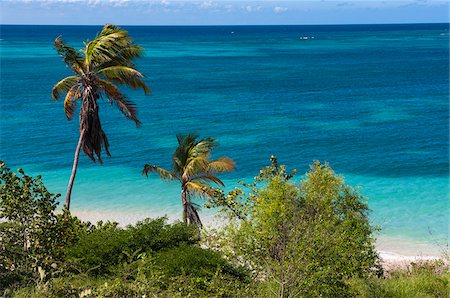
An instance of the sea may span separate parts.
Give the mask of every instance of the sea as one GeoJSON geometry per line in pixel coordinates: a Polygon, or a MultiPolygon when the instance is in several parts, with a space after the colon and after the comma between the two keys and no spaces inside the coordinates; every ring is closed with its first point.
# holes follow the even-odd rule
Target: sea
{"type": "MultiPolygon", "coordinates": [[[[142,176],[143,165],[147,163],[170,169],[172,154],[177,145],[176,134],[196,133],[201,137],[214,137],[220,144],[213,152],[213,158],[228,156],[236,162],[236,171],[220,175],[228,190],[238,186],[238,181],[250,182],[260,169],[268,165],[270,156],[275,155],[280,163],[297,170],[299,182],[315,160],[327,162],[368,200],[371,223],[382,229],[377,233],[379,249],[406,254],[435,254],[448,249],[450,203],[449,186],[449,24],[403,24],[399,25],[255,26],[124,26],[137,43],[145,49],[144,56],[136,61],[136,66],[145,76],[145,81],[153,91],[148,97],[140,91],[124,88],[123,92],[136,103],[142,126],[138,128],[105,100],[100,100],[100,119],[109,140],[112,157],[103,156],[102,167],[81,155],[71,203],[72,211],[81,218],[90,220],[111,219],[126,224],[148,217],[166,216],[171,220],[181,219],[180,186],[175,182],[164,182],[156,175],[142,176]]],[[[78,117],[69,122],[65,116],[62,101],[51,101],[52,86],[71,73],[53,48],[53,41],[58,35],[78,50],[101,30],[101,26],[30,26],[0,25],[0,74],[1,78],[0,123],[0,157],[12,169],[23,168],[27,174],[40,175],[50,192],[64,194],[60,199],[62,205],[71,170],[78,134],[78,117]]],[[[211,223],[219,221],[214,210],[203,210],[200,215],[211,223]]]]}

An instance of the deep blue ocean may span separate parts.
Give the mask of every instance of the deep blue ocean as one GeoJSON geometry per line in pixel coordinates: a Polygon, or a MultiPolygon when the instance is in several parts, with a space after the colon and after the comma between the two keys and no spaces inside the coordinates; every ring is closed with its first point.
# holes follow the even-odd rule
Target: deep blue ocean
{"type": "MultiPolygon", "coordinates": [[[[368,198],[372,222],[382,228],[380,237],[431,244],[447,245],[449,233],[449,24],[412,25],[284,26],[126,27],[137,43],[145,48],[145,57],[137,61],[137,66],[146,76],[146,81],[153,91],[151,96],[129,89],[123,91],[137,104],[142,127],[137,128],[116,109],[105,102],[101,103],[101,119],[110,143],[111,159],[104,155],[104,166],[94,164],[82,154],[72,198],[72,209],[80,215],[98,214],[131,221],[147,216],[168,215],[178,217],[180,213],[179,185],[162,182],[156,175],[147,179],[141,175],[142,165],[150,163],[169,168],[178,133],[192,132],[216,138],[220,144],[212,157],[229,156],[237,162],[236,172],[221,176],[230,189],[240,180],[250,181],[274,154],[281,163],[304,174],[313,160],[327,161],[337,173],[344,175],[348,184],[359,187],[362,194],[368,198]]],[[[70,73],[52,47],[54,39],[60,35],[78,50],[86,39],[93,39],[101,26],[2,26],[0,30],[1,79],[0,156],[13,169],[23,167],[28,174],[41,174],[49,191],[65,194],[79,132],[77,118],[68,123],[61,102],[51,101],[51,90],[54,84],[70,73]]]]}

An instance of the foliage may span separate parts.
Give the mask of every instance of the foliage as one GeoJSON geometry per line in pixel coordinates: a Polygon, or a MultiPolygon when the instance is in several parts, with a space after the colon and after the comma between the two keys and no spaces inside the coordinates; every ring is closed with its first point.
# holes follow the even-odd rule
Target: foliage
{"type": "Polygon", "coordinates": [[[183,245],[169,249],[165,249],[145,258],[139,266],[139,277],[148,280],[158,281],[152,285],[162,291],[167,291],[185,297],[225,296],[244,288],[249,281],[247,272],[244,268],[232,266],[229,262],[225,260],[220,252],[200,248],[195,246],[183,245]]]}
{"type": "Polygon", "coordinates": [[[449,297],[450,293],[450,277],[448,264],[438,260],[439,261],[433,261],[413,263],[407,269],[395,269],[385,278],[352,279],[348,282],[354,295],[360,297],[384,297],[389,298],[430,297],[449,297]]]}
{"type": "Polygon", "coordinates": [[[222,190],[218,189],[218,192],[215,197],[210,200],[205,205],[206,208],[217,208],[217,210],[230,220],[237,219],[245,220],[253,210],[254,205],[254,201],[259,190],[259,184],[263,184],[275,177],[284,181],[287,181],[294,177],[296,173],[295,169],[288,173],[285,165],[279,165],[276,157],[272,155],[270,158],[271,166],[267,166],[259,171],[258,175],[254,179],[254,183],[244,183],[240,181],[239,182],[243,187],[250,190],[247,196],[243,189],[238,187],[230,191],[225,195],[222,190]]]}
{"type": "Polygon", "coordinates": [[[63,248],[77,239],[80,227],[79,222],[67,213],[56,215],[55,211],[59,195],[52,194],[45,187],[39,175],[35,178],[25,174],[22,169],[18,169],[18,173],[11,172],[2,160],[0,164],[1,169],[0,180],[0,290],[14,283],[33,281],[43,282],[49,278],[51,273],[57,273],[60,268],[60,260],[63,255],[63,248]]]}
{"type": "MultiPolygon", "coordinates": [[[[242,283],[241,281],[222,274],[215,275],[210,279],[185,275],[166,277],[159,272],[149,260],[145,258],[141,264],[137,279],[127,280],[116,277],[97,278],[78,275],[65,278],[53,278],[46,287],[34,287],[22,288],[14,292],[12,297],[19,298],[62,297],[143,297],[186,297],[266,297],[267,284],[256,281],[251,284],[242,283]]],[[[413,264],[409,269],[397,269],[387,276],[382,278],[375,277],[365,278],[352,278],[346,281],[349,296],[365,298],[379,297],[388,298],[430,297],[448,297],[450,290],[450,275],[448,271],[448,266],[437,262],[413,264]]],[[[307,297],[311,295],[302,295],[307,297]]]]}
{"type": "Polygon", "coordinates": [[[182,273],[185,275],[190,275],[200,277],[211,277],[219,271],[243,279],[247,276],[244,268],[237,269],[226,261],[220,252],[202,248],[195,246],[183,245],[176,247],[162,250],[155,254],[153,258],[153,264],[168,276],[176,276],[182,273]]]}
{"type": "Polygon", "coordinates": [[[172,172],[154,165],[144,164],[143,174],[147,175],[151,172],[157,172],[163,180],[176,180],[180,182],[182,191],[181,195],[183,210],[183,222],[188,223],[195,224],[201,228],[202,223],[198,214],[197,207],[193,200],[194,196],[211,199],[220,194],[218,189],[210,185],[210,182],[224,187],[224,183],[215,174],[227,172],[234,170],[234,163],[231,159],[224,157],[219,158],[215,160],[211,160],[211,152],[218,144],[213,138],[205,138],[197,141],[198,136],[193,134],[183,135],[177,135],[178,145],[172,157],[172,172]]]}
{"type": "Polygon", "coordinates": [[[1,161],[0,190],[0,290],[4,297],[222,297],[317,297],[447,297],[450,292],[448,264],[443,261],[413,264],[405,270],[399,268],[380,278],[377,266],[377,257],[373,248],[372,229],[367,220],[367,206],[363,198],[326,165],[315,163],[300,184],[291,181],[295,172],[289,173],[272,158],[272,165],[261,170],[254,183],[245,185],[251,190],[247,195],[239,188],[213,202],[225,209],[232,221],[220,238],[219,247],[227,253],[200,247],[198,230],[195,226],[182,223],[168,224],[166,218],[148,219],[123,228],[112,222],[92,224],[82,222],[68,213],[55,214],[58,195],[49,193],[39,177],[34,178],[25,174],[20,168],[15,174],[1,161]]]}
{"type": "Polygon", "coordinates": [[[78,275],[68,277],[52,279],[45,287],[28,287],[19,289],[13,292],[11,296],[15,298],[68,297],[66,298],[93,297],[112,297],[116,298],[129,297],[162,297],[164,298],[181,297],[254,297],[254,289],[251,285],[244,283],[232,277],[220,274],[216,274],[210,278],[182,275],[171,277],[157,277],[153,276],[147,277],[143,276],[135,280],[124,279],[120,277],[113,277],[109,276],[101,278],[89,277],[78,275]]]}
{"type": "Polygon", "coordinates": [[[250,192],[245,198],[242,190],[233,192],[240,197],[235,201],[234,209],[228,211],[230,217],[234,218],[225,230],[221,244],[231,257],[236,256],[240,262],[248,265],[255,272],[255,278],[262,278],[267,291],[266,295],[272,295],[280,297],[307,296],[347,296],[349,291],[346,279],[353,277],[367,278],[372,275],[381,273],[377,255],[374,248],[373,230],[368,221],[368,209],[363,197],[355,190],[345,184],[342,178],[336,175],[329,166],[316,162],[301,183],[297,184],[291,181],[295,171],[288,175],[284,166],[279,166],[275,158],[272,158],[272,166],[264,168],[255,179],[255,183],[248,185],[250,192]]]}
{"type": "MultiPolygon", "coordinates": [[[[197,235],[197,228],[183,224],[166,225],[164,218],[153,220],[147,220],[135,226],[130,226],[125,229],[120,229],[115,225],[110,223],[97,225],[87,236],[96,235],[95,237],[81,238],[75,247],[84,248],[77,253],[87,253],[86,258],[80,259],[79,265],[84,265],[93,260],[104,265],[87,272],[72,273],[68,270],[65,275],[49,280],[44,286],[23,288],[14,293],[13,297],[139,297],[145,296],[170,297],[235,297],[242,291],[247,290],[249,279],[246,270],[232,266],[229,262],[224,259],[221,253],[193,245],[197,240],[182,235],[197,235]],[[105,236],[106,246],[115,244],[108,239],[111,233],[119,234],[114,239],[119,240],[120,244],[127,245],[121,237],[140,244],[147,241],[139,236],[134,239],[135,235],[144,234],[149,241],[147,245],[148,251],[137,254],[127,254],[118,250],[103,247],[98,247],[99,235],[105,236]],[[116,262],[109,262],[104,253],[105,249],[109,256],[116,262]],[[92,245],[88,244],[88,240],[94,241],[92,245]],[[95,249],[91,253],[88,249],[95,249]],[[122,237],[128,233],[128,237],[122,237]]],[[[135,246],[131,242],[128,248],[135,246]]]]}
{"type": "Polygon", "coordinates": [[[112,223],[108,222],[104,224],[100,221],[89,233],[83,234],[76,243],[66,249],[66,259],[69,272],[82,273],[93,275],[102,275],[114,273],[117,269],[115,266],[124,262],[130,263],[136,260],[141,253],[158,251],[164,248],[169,248],[177,246],[181,244],[194,244],[198,242],[196,229],[192,226],[188,226],[181,223],[170,225],[166,224],[166,218],[149,219],[139,222],[134,226],[128,226],[126,229],[118,227],[117,223],[112,223]]]}

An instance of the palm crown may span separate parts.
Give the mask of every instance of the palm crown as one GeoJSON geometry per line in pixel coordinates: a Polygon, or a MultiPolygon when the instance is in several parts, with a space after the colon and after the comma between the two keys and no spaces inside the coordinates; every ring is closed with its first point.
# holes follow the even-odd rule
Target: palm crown
{"type": "Polygon", "coordinates": [[[211,151],[219,144],[213,139],[208,137],[197,141],[198,135],[189,134],[187,135],[177,135],[178,145],[172,157],[172,171],[165,170],[163,168],[148,164],[144,165],[143,173],[147,175],[151,172],[157,172],[163,180],[178,180],[181,184],[181,190],[183,209],[183,221],[188,222],[202,226],[197,210],[197,206],[193,203],[192,198],[195,196],[207,198],[212,198],[217,194],[217,190],[209,183],[213,183],[224,187],[224,183],[215,174],[227,172],[234,170],[235,163],[230,158],[222,157],[215,160],[211,160],[211,151]]]}
{"type": "Polygon", "coordinates": [[[94,40],[86,42],[83,50],[78,51],[64,43],[61,37],[56,38],[54,45],[58,53],[76,75],[67,77],[55,84],[52,91],[52,99],[58,100],[62,94],[66,93],[64,101],[64,108],[66,115],[69,120],[73,117],[77,101],[81,99],[80,118],[80,133],[82,133],[82,151],[95,162],[94,153],[100,162],[102,164],[101,153],[102,145],[109,156],[107,137],[102,129],[99,118],[97,100],[101,95],[105,95],[110,104],[115,104],[124,115],[139,125],[135,104],[130,101],[119,89],[116,85],[127,85],[135,89],[142,88],[146,94],[151,90],[142,80],[143,76],[135,67],[132,62],[134,58],[141,56],[143,49],[134,44],[126,31],[114,25],[106,24],[94,40]]]}

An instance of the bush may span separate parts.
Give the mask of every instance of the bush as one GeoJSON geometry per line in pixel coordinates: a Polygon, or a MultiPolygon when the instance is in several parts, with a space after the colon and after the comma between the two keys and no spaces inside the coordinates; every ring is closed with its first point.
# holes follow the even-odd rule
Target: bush
{"type": "Polygon", "coordinates": [[[153,258],[153,264],[167,276],[190,275],[200,277],[211,277],[218,273],[225,274],[244,280],[248,276],[243,268],[234,268],[229,262],[225,260],[220,252],[208,249],[204,249],[195,246],[181,245],[181,246],[163,250],[155,254],[153,258]]]}
{"type": "Polygon", "coordinates": [[[55,214],[55,210],[58,204],[57,200],[60,195],[50,193],[43,184],[40,176],[34,178],[25,174],[23,170],[19,168],[18,173],[14,173],[6,166],[4,162],[0,162],[1,171],[0,176],[0,290],[23,283],[36,282],[44,282],[53,275],[60,272],[61,259],[63,255],[63,247],[76,241],[78,231],[81,229],[79,221],[71,217],[69,213],[55,214]]]}
{"type": "Polygon", "coordinates": [[[178,295],[181,297],[223,297],[236,296],[239,291],[246,288],[249,281],[249,277],[248,273],[244,268],[232,266],[223,256],[220,252],[205,249],[195,246],[182,245],[177,247],[162,250],[145,259],[139,264],[139,268],[141,275],[141,280],[153,281],[153,287],[158,289],[162,293],[170,293],[178,295]]]}
{"type": "Polygon", "coordinates": [[[229,256],[250,267],[255,272],[255,277],[263,280],[262,287],[266,295],[276,295],[280,297],[305,296],[345,297],[350,295],[346,280],[353,277],[365,278],[381,273],[372,233],[375,229],[368,224],[368,208],[364,198],[355,190],[344,184],[344,180],[335,174],[329,166],[316,162],[300,184],[293,183],[291,179],[295,173],[288,174],[284,166],[279,166],[276,160],[273,156],[271,166],[263,169],[250,187],[250,193],[244,198],[242,190],[235,190],[228,195],[225,207],[231,206],[229,213],[230,217],[234,218],[229,226],[225,228],[221,244],[229,256]]]}
{"type": "Polygon", "coordinates": [[[217,252],[186,244],[148,254],[141,254],[126,273],[120,264],[110,268],[112,272],[108,275],[96,276],[85,274],[79,274],[51,279],[44,287],[32,287],[20,289],[14,293],[13,297],[79,297],[85,295],[89,297],[141,297],[145,295],[151,297],[155,295],[159,297],[239,297],[241,292],[247,290],[248,284],[248,276],[244,270],[232,266],[217,252]]]}
{"type": "Polygon", "coordinates": [[[101,222],[91,230],[80,237],[76,243],[66,249],[67,261],[72,272],[81,273],[87,273],[92,275],[107,274],[112,274],[117,269],[115,266],[124,262],[130,263],[136,260],[140,253],[158,251],[164,248],[168,248],[184,244],[193,244],[198,242],[198,233],[195,227],[181,223],[170,225],[166,223],[167,219],[163,217],[155,219],[147,219],[138,223],[134,226],[129,226],[125,229],[118,227],[117,223],[112,223],[108,222],[104,224],[101,222]]]}
{"type": "Polygon", "coordinates": [[[194,226],[179,222],[170,225],[166,223],[167,218],[164,217],[156,219],[146,219],[143,221],[139,222],[134,226],[128,226],[127,230],[129,234],[129,245],[130,249],[134,250],[149,251],[147,250],[157,251],[185,244],[192,245],[198,243],[199,239],[198,231],[194,226]]]}

